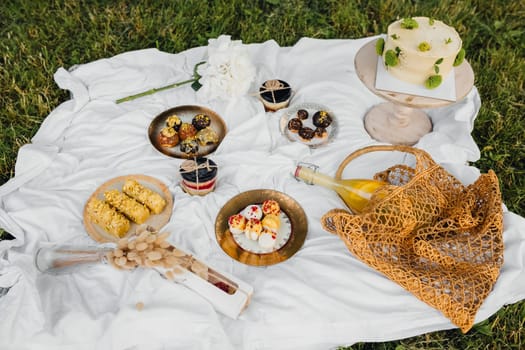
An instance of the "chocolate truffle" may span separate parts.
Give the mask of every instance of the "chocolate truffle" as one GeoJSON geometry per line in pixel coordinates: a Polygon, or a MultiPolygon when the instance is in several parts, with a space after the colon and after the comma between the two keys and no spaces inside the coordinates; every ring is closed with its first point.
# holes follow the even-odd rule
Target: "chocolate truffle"
{"type": "Polygon", "coordinates": [[[299,135],[301,138],[302,139],[306,141],[310,141],[314,136],[315,135],[315,131],[311,128],[307,127],[302,127],[299,131],[299,135]]]}
{"type": "Polygon", "coordinates": [[[302,121],[300,119],[296,118],[293,118],[289,120],[288,125],[288,129],[292,132],[296,133],[297,132],[301,129],[302,125],[302,121]]]}
{"type": "Polygon", "coordinates": [[[314,115],[312,119],[313,124],[317,127],[321,127],[325,128],[329,126],[332,122],[332,119],[328,112],[324,111],[317,111],[314,115]]]}
{"type": "Polygon", "coordinates": [[[317,127],[315,130],[315,137],[319,138],[323,138],[327,137],[328,134],[325,128],[321,127],[317,127]]]}
{"type": "Polygon", "coordinates": [[[198,114],[194,116],[192,120],[192,124],[197,130],[201,130],[209,126],[210,126],[211,122],[210,117],[204,114],[198,114]]]}
{"type": "Polygon", "coordinates": [[[195,136],[197,132],[196,128],[191,124],[187,123],[182,123],[179,130],[179,138],[182,140],[186,140],[184,139],[190,138],[195,136]]]}
{"type": "Polygon", "coordinates": [[[309,115],[307,111],[304,109],[299,109],[297,112],[297,117],[302,120],[303,120],[307,119],[309,115]]]}
{"type": "Polygon", "coordinates": [[[194,138],[185,138],[180,144],[180,148],[181,152],[188,154],[197,154],[199,150],[199,145],[196,139],[194,138]]]}
{"type": "Polygon", "coordinates": [[[177,131],[179,131],[179,129],[182,123],[182,121],[177,115],[173,115],[169,117],[168,117],[166,121],[166,125],[169,127],[173,128],[177,131]]]}
{"type": "Polygon", "coordinates": [[[219,137],[215,130],[210,127],[205,127],[205,128],[197,132],[196,137],[197,140],[201,146],[205,146],[205,145],[218,143],[219,139],[219,137]]]}

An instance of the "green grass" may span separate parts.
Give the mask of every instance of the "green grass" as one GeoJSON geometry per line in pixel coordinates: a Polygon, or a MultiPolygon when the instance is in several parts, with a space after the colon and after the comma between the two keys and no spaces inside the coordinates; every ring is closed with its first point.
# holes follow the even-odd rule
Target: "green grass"
{"type": "MultiPolygon", "coordinates": [[[[481,95],[482,105],[472,134],[481,150],[481,159],[474,164],[484,172],[492,168],[499,176],[504,201],[510,210],[525,216],[525,90],[525,6],[523,1],[488,0],[468,1],[394,1],[280,0],[150,1],[85,1],[4,0],[0,5],[0,133],[0,185],[14,176],[14,166],[19,147],[30,141],[45,117],[69,96],[58,88],[53,81],[53,73],[60,67],[69,67],[131,50],[152,47],[175,53],[192,47],[206,45],[208,39],[227,33],[247,44],[274,39],[282,46],[292,46],[300,37],[329,38],[356,38],[384,33],[389,23],[399,17],[423,15],[440,19],[456,27],[464,42],[468,58],[476,75],[476,85],[481,95]]],[[[437,332],[394,342],[356,344],[350,349],[519,349],[525,342],[524,322],[525,316],[525,302],[503,308],[494,316],[465,335],[456,330],[437,332]]]]}

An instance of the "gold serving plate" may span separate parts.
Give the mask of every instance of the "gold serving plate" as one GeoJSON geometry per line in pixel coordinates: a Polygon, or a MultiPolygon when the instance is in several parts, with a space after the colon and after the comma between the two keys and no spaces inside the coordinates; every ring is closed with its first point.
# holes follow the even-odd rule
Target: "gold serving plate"
{"type": "MultiPolygon", "coordinates": [[[[85,229],[91,238],[100,243],[115,242],[120,239],[106,232],[103,228],[91,221],[87,212],[87,203],[94,197],[104,201],[104,192],[110,190],[116,189],[121,190],[123,185],[127,179],[132,179],[151,190],[156,192],[163,197],[166,202],[166,206],[162,212],[158,214],[151,213],[150,217],[147,219],[143,225],[148,225],[158,230],[168,222],[171,216],[173,208],[173,198],[167,186],[156,178],[141,174],[127,175],[114,178],[107,181],[96,189],[86,202],[83,212],[83,221],[85,229]]],[[[130,228],[127,233],[126,236],[135,231],[138,225],[135,223],[131,222],[130,228]]]]}
{"type": "Polygon", "coordinates": [[[204,156],[214,152],[222,141],[226,134],[227,130],[225,122],[217,113],[210,109],[201,106],[191,105],[184,105],[172,108],[165,111],[160,114],[153,119],[148,129],[148,134],[150,142],[157,150],[165,155],[176,158],[187,159],[204,156]],[[177,115],[183,122],[190,123],[196,114],[205,114],[209,116],[211,121],[210,127],[216,132],[219,138],[218,142],[214,144],[202,146],[199,145],[199,150],[197,154],[187,154],[181,151],[179,145],[172,147],[165,147],[161,146],[158,140],[158,136],[162,128],[166,126],[166,121],[169,116],[177,115]]]}
{"type": "Polygon", "coordinates": [[[245,264],[255,266],[266,266],[276,264],[285,261],[295,254],[301,247],[305,240],[307,232],[307,219],[304,211],[300,205],[291,197],[281,192],[267,189],[260,189],[243,192],[232,198],[222,207],[217,216],[215,224],[215,230],[216,238],[220,246],[229,256],[238,261],[245,264]],[[278,202],[282,210],[289,219],[291,226],[291,233],[289,239],[283,246],[276,250],[268,253],[256,253],[245,250],[239,245],[238,245],[229,229],[228,220],[230,216],[240,212],[247,206],[251,204],[259,204],[268,199],[272,199],[278,202]]]}

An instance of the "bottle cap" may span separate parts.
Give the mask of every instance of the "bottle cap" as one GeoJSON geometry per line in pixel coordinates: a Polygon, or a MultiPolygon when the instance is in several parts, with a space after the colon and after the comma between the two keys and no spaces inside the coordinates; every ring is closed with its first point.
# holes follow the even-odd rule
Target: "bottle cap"
{"type": "MultiPolygon", "coordinates": [[[[307,168],[311,170],[315,173],[318,171],[319,167],[319,166],[316,165],[311,163],[302,162],[298,162],[294,173],[294,177],[297,181],[301,181],[300,180],[299,174],[302,168],[307,168]]],[[[306,182],[308,184],[314,184],[310,181],[305,180],[307,179],[302,179],[302,181],[306,182]]]]}

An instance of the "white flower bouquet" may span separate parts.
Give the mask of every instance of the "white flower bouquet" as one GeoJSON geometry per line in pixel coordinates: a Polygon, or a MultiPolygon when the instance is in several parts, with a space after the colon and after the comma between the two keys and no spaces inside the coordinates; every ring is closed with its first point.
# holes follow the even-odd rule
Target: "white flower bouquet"
{"type": "Polygon", "coordinates": [[[251,60],[248,52],[242,44],[242,40],[231,40],[231,36],[227,35],[222,35],[215,39],[209,39],[207,50],[207,60],[196,64],[193,73],[193,78],[162,87],[153,89],[117,100],[116,103],[121,103],[168,89],[191,83],[192,88],[197,91],[199,97],[210,100],[215,99],[225,99],[238,97],[247,93],[256,77],[256,69],[251,60]]]}

